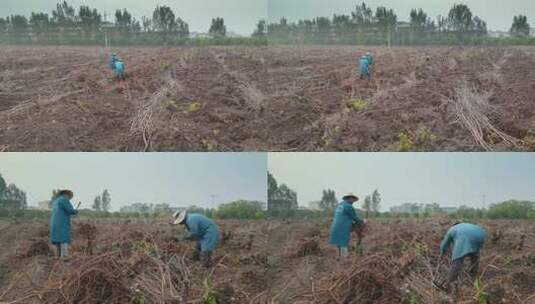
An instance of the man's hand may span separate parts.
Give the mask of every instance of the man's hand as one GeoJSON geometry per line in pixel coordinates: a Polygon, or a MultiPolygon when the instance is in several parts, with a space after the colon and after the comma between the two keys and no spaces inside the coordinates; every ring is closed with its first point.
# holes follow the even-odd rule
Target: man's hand
{"type": "Polygon", "coordinates": [[[82,203],[80,200],[77,205],[76,209],[80,209],[79,208],[82,203]]]}

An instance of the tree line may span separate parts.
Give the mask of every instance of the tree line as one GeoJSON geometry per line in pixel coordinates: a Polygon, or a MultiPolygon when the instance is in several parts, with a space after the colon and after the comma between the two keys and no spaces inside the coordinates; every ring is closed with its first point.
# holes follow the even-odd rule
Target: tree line
{"type": "MultiPolygon", "coordinates": [[[[228,33],[224,18],[214,17],[207,28],[210,39],[192,39],[188,23],[180,17],[168,6],[157,6],[151,16],[143,16],[139,21],[126,9],[119,9],[111,16],[113,20],[109,21],[98,9],[83,5],[77,9],[64,1],[57,4],[51,14],[40,12],[32,12],[29,17],[16,14],[0,19],[0,40],[9,43],[80,44],[97,44],[110,42],[115,45],[134,44],[163,44],[170,45],[203,43],[254,44],[283,43],[410,45],[415,44],[500,43],[495,39],[489,39],[487,25],[483,19],[475,15],[466,4],[454,4],[446,15],[432,18],[421,8],[413,8],[408,17],[408,22],[401,21],[397,14],[393,9],[382,6],[373,9],[365,3],[357,4],[351,12],[330,17],[323,16],[291,22],[284,18],[277,22],[259,21],[251,37],[240,39],[227,38],[228,33]]],[[[525,15],[516,15],[513,19],[510,31],[515,40],[505,40],[509,43],[532,43],[534,39],[527,39],[530,33],[530,26],[525,15]]]]}
{"type": "MultiPolygon", "coordinates": [[[[400,45],[413,44],[426,44],[483,43],[488,34],[487,22],[475,15],[466,4],[453,4],[447,15],[432,18],[421,8],[412,9],[409,16],[408,22],[401,22],[394,10],[383,6],[378,7],[374,10],[365,3],[357,4],[355,9],[348,14],[335,15],[331,18],[327,17],[319,17],[291,22],[284,18],[277,22],[266,25],[265,21],[259,22],[254,35],[267,36],[273,43],[292,43],[367,44],[396,44],[400,45]]],[[[513,37],[527,38],[530,33],[530,26],[525,15],[514,16],[510,32],[513,37]]]]}
{"type": "MultiPolygon", "coordinates": [[[[190,37],[189,25],[168,6],[157,6],[151,16],[143,16],[139,21],[126,9],[117,9],[112,17],[114,21],[109,21],[98,9],[83,5],[77,9],[70,5],[66,0],[57,4],[51,14],[40,12],[32,12],[29,17],[22,15],[16,14],[0,19],[0,40],[16,43],[25,43],[70,44],[84,44],[99,43],[106,40],[112,40],[111,42],[117,44],[133,43],[144,44],[156,43],[161,44],[175,44],[190,37]]],[[[227,36],[227,29],[223,18],[215,17],[209,27],[208,34],[213,38],[223,38],[227,36]]]]}

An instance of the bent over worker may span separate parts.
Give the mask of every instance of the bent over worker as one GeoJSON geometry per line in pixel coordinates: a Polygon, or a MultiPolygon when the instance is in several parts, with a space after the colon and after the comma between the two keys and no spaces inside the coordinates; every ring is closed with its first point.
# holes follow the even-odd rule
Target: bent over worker
{"type": "Polygon", "coordinates": [[[364,226],[365,222],[359,217],[353,205],[358,199],[358,197],[352,194],[348,194],[342,198],[342,200],[338,205],[335,211],[330,233],[330,244],[338,247],[338,259],[347,257],[351,233],[354,225],[364,226]]]}
{"type": "Polygon", "coordinates": [[[181,224],[185,226],[188,232],[184,238],[187,240],[197,241],[196,252],[194,259],[198,260],[199,258],[205,267],[211,267],[211,257],[214,250],[216,249],[220,242],[220,233],[218,228],[214,221],[200,214],[190,213],[184,211],[180,212],[176,212],[173,216],[175,220],[172,223],[176,225],[181,224]]]}
{"type": "Polygon", "coordinates": [[[115,62],[115,70],[114,68],[115,74],[117,79],[124,80],[126,79],[125,74],[125,66],[123,61],[119,59],[115,62]]]}
{"type": "Polygon", "coordinates": [[[52,204],[52,212],[50,222],[50,238],[52,243],[56,246],[59,259],[66,259],[69,255],[69,245],[71,241],[71,217],[79,212],[73,207],[70,201],[73,197],[73,192],[69,190],[61,190],[52,204]]]}
{"type": "Polygon", "coordinates": [[[473,224],[465,223],[457,223],[449,229],[441,243],[440,250],[442,255],[446,253],[453,242],[452,261],[448,275],[447,282],[445,287],[449,290],[451,286],[457,279],[463,267],[463,263],[466,258],[470,261],[469,273],[474,281],[478,275],[479,267],[480,251],[484,244],[486,236],[485,230],[481,227],[473,224]]]}

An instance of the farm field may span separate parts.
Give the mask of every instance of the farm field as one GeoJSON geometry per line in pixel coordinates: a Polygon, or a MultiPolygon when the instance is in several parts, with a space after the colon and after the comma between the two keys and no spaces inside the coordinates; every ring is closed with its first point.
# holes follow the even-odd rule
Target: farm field
{"type": "MultiPolygon", "coordinates": [[[[485,294],[489,303],[535,303],[535,286],[531,283],[535,278],[535,223],[527,221],[479,221],[487,229],[488,239],[481,258],[481,287],[475,288],[465,279],[457,297],[451,298],[431,285],[437,266],[438,246],[443,234],[452,222],[448,218],[419,220],[372,220],[363,241],[362,251],[358,253],[352,247],[348,261],[340,263],[335,261],[336,251],[328,245],[329,222],[325,220],[216,221],[223,230],[224,241],[214,256],[214,267],[206,269],[190,259],[193,243],[178,241],[181,231],[162,220],[121,219],[99,220],[74,220],[72,259],[66,262],[59,262],[52,258],[47,241],[48,228],[45,222],[1,223],[0,243],[4,249],[0,252],[0,301],[11,303],[100,303],[106,299],[106,303],[210,303],[211,298],[220,303],[477,303],[485,294]]],[[[438,272],[445,276],[447,269],[443,263],[438,272]]]]}
{"type": "Polygon", "coordinates": [[[96,47],[1,47],[0,64],[0,151],[453,151],[535,151],[535,62],[535,48],[491,47],[485,48],[440,47],[401,48],[345,47],[273,47],[124,48],[115,50],[125,62],[128,79],[124,82],[115,81],[107,66],[108,52],[96,47]],[[357,58],[368,50],[374,54],[376,63],[371,82],[357,78],[357,58]]]}

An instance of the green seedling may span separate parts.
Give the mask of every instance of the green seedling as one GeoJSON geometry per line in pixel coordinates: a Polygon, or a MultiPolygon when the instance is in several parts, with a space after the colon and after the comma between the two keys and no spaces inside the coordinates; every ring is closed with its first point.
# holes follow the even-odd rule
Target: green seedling
{"type": "Polygon", "coordinates": [[[199,111],[201,109],[202,105],[199,101],[194,101],[189,105],[188,109],[188,113],[193,113],[199,111]]]}
{"type": "Polygon", "coordinates": [[[356,111],[361,111],[365,110],[369,107],[369,103],[365,100],[360,99],[356,99],[351,101],[351,107],[356,111]]]}
{"type": "Polygon", "coordinates": [[[413,142],[411,136],[407,133],[403,132],[399,134],[399,140],[396,145],[396,150],[399,152],[408,152],[412,150],[413,148],[413,142]]]}

